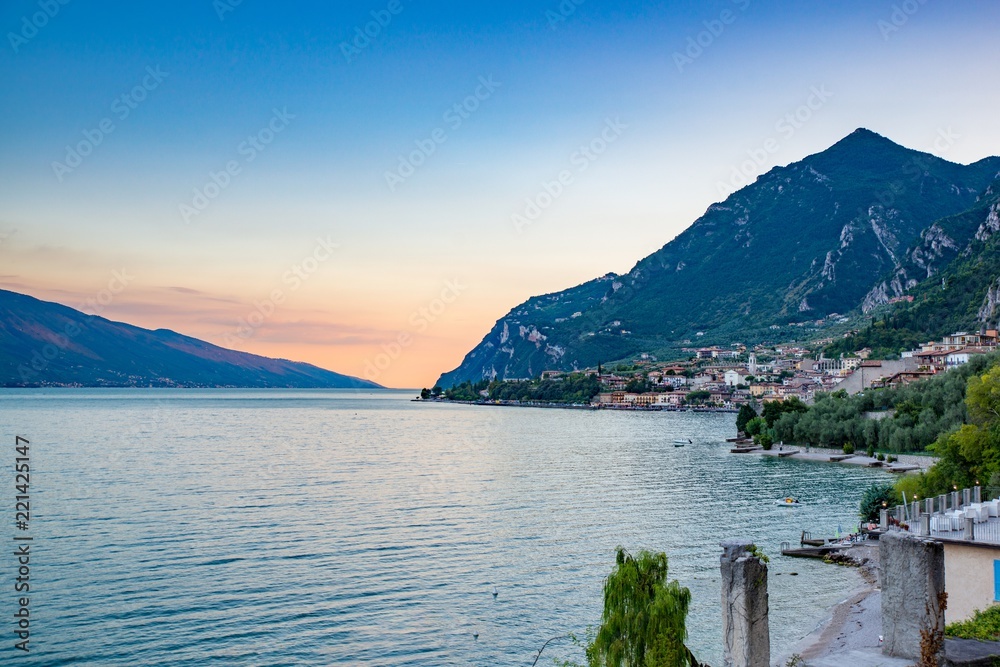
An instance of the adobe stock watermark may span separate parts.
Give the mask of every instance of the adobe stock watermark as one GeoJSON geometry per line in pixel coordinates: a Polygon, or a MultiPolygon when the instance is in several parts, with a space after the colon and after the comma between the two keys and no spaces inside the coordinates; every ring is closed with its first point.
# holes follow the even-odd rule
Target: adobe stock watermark
{"type": "Polygon", "coordinates": [[[431,132],[428,138],[415,140],[415,149],[406,155],[399,155],[396,170],[386,171],[384,175],[389,190],[393,192],[416,172],[448,139],[449,130],[453,132],[458,130],[502,85],[490,75],[478,77],[479,84],[471,94],[453,105],[443,113],[442,119],[447,127],[438,127],[431,132]]]}
{"type": "Polygon", "coordinates": [[[22,46],[33,40],[46,25],[58,15],[62,7],[69,4],[71,0],[40,0],[37,4],[39,11],[22,17],[20,29],[17,33],[12,31],[8,32],[7,37],[13,51],[16,55],[22,46]]]}
{"type": "Polygon", "coordinates": [[[220,21],[224,21],[227,14],[233,12],[236,8],[242,4],[243,0],[213,0],[213,6],[220,21]]]}
{"type": "Polygon", "coordinates": [[[394,340],[381,346],[381,351],[372,358],[366,359],[364,369],[364,376],[373,383],[402,355],[403,351],[412,345],[416,336],[423,333],[446,312],[450,304],[454,303],[467,288],[456,279],[446,281],[438,296],[412,313],[408,317],[409,329],[399,332],[394,340]]]}
{"type": "Polygon", "coordinates": [[[679,72],[683,73],[684,69],[695,62],[699,58],[720,38],[727,28],[733,24],[750,6],[752,0],[730,0],[736,9],[725,9],[720,12],[717,18],[703,21],[704,29],[693,35],[688,37],[683,51],[675,51],[672,56],[675,65],[679,72]]]}
{"type": "Polygon", "coordinates": [[[576,12],[577,8],[584,4],[587,0],[561,0],[555,9],[550,9],[545,12],[545,16],[548,22],[549,28],[556,29],[560,23],[564,23],[576,12]]]}
{"type": "Polygon", "coordinates": [[[877,22],[877,26],[884,41],[889,41],[891,35],[902,29],[916,13],[920,10],[923,5],[927,4],[928,0],[903,0],[902,2],[893,4],[891,13],[888,19],[881,19],[877,22]]]}
{"type": "MultiPolygon", "coordinates": [[[[73,145],[65,146],[66,153],[63,162],[53,161],[51,166],[56,177],[60,183],[83,163],[84,159],[93,153],[117,127],[112,116],[107,116],[98,122],[94,128],[82,130],[83,139],[73,145]]],[[[110,105],[110,111],[119,122],[124,122],[170,74],[158,67],[147,66],[143,78],[128,91],[114,98],[110,105]]]]}
{"type": "MultiPolygon", "coordinates": [[[[49,342],[39,349],[34,350],[29,361],[18,365],[18,373],[22,383],[30,383],[70,346],[72,340],[84,330],[73,320],[65,324],[61,332],[54,333],[49,342]]],[[[89,315],[99,316],[134,279],[124,268],[119,271],[112,271],[112,276],[105,288],[85,300],[75,308],[89,315]]]]}
{"type": "Polygon", "coordinates": [[[206,210],[212,202],[220,196],[222,192],[230,186],[234,178],[242,173],[244,165],[251,163],[274,141],[277,135],[284,131],[296,116],[288,112],[287,107],[281,110],[273,109],[271,119],[258,132],[249,136],[237,146],[236,153],[241,159],[231,159],[218,171],[210,171],[206,182],[200,187],[194,187],[191,203],[180,203],[178,209],[184,223],[190,223],[192,217],[198,216],[206,210]]]}
{"type": "Polygon", "coordinates": [[[253,309],[245,316],[239,318],[233,332],[222,334],[223,345],[230,348],[234,347],[251,338],[264,323],[273,316],[288,295],[298,290],[318,271],[321,266],[331,259],[335,250],[339,249],[340,245],[332,241],[329,235],[325,238],[317,238],[313,249],[302,259],[291,266],[281,275],[281,281],[285,288],[275,288],[263,299],[253,301],[253,309]]]}
{"type": "Polygon", "coordinates": [[[542,182],[536,194],[525,199],[525,205],[522,211],[511,215],[511,221],[517,233],[523,233],[524,228],[536,222],[540,217],[575,181],[576,175],[583,173],[598,159],[620,138],[628,126],[617,119],[606,119],[604,127],[596,137],[573,152],[569,159],[570,168],[560,170],[553,180],[542,182]]]}
{"type": "Polygon", "coordinates": [[[372,44],[392,22],[394,17],[402,13],[405,8],[400,0],[390,0],[385,8],[380,10],[373,10],[369,13],[373,19],[362,26],[355,26],[352,38],[341,42],[339,46],[342,54],[348,64],[354,61],[365,49],[369,48],[372,44]]]}
{"type": "Polygon", "coordinates": [[[824,84],[811,87],[804,103],[792,111],[779,118],[774,125],[774,131],[778,134],[764,140],[760,146],[746,151],[748,159],[733,167],[728,182],[718,181],[717,190],[721,196],[727,196],[752,182],[753,178],[760,175],[769,163],[771,156],[779,152],[782,146],[782,142],[790,140],[800,129],[813,118],[815,113],[824,107],[834,95],[824,84]]]}

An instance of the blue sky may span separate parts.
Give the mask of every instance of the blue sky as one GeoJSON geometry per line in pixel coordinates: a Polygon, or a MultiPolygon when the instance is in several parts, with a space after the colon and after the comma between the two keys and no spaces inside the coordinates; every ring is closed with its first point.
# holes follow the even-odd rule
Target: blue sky
{"type": "Polygon", "coordinates": [[[821,150],[862,125],[903,144],[963,163],[1000,153],[995,76],[999,6],[993,2],[841,2],[829,6],[784,2],[517,2],[485,5],[448,2],[268,3],[178,2],[167,5],[13,0],[0,8],[0,76],[4,121],[0,127],[0,286],[75,305],[101,289],[115,269],[129,268],[136,280],[101,314],[151,327],[165,327],[262,354],[293,357],[357,375],[403,332],[413,336],[377,379],[397,386],[426,384],[458,362],[500,316],[527,296],[568,287],[609,271],[622,272],[676,235],[738,181],[821,150]],[[276,289],[290,290],[281,276],[315,251],[318,238],[332,238],[339,247],[248,336],[235,341],[226,333],[276,289]],[[436,303],[449,281],[458,281],[461,293],[421,331],[413,331],[413,314],[436,303]],[[562,173],[570,180],[527,226],[513,223],[562,173]],[[386,184],[420,146],[434,147],[401,183],[386,184]],[[384,20],[375,37],[344,49],[374,16],[384,20]],[[67,172],[67,149],[101,139],[67,172]],[[604,145],[600,154],[581,158],[580,147],[604,145]],[[600,139],[610,122],[618,128],[611,142],[600,139]],[[209,188],[204,210],[190,211],[209,188]]]}

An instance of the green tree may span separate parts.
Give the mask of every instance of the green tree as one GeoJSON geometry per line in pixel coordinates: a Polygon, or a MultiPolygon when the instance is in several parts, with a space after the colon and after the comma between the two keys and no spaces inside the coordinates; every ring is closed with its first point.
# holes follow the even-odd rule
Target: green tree
{"type": "Polygon", "coordinates": [[[684,643],[686,639],[686,619],[691,599],[690,591],[675,581],[668,582],[668,562],[666,554],[641,551],[634,557],[619,546],[616,555],[616,564],[605,582],[602,621],[593,640],[585,650],[590,667],[686,667],[699,664],[684,643]]]}
{"type": "Polygon", "coordinates": [[[892,485],[888,484],[880,484],[874,483],[863,493],[859,509],[859,514],[862,520],[866,522],[878,522],[880,518],[880,510],[884,508],[891,508],[898,504],[897,500],[898,494],[892,485]]]}
{"type": "Polygon", "coordinates": [[[685,397],[685,402],[689,404],[702,404],[711,398],[711,392],[704,390],[697,390],[688,393],[685,397]]]}
{"type": "Polygon", "coordinates": [[[443,388],[439,385],[435,385],[431,391],[431,393],[434,397],[438,397],[439,396],[443,393],[443,388]]]}
{"type": "Polygon", "coordinates": [[[765,450],[770,450],[772,447],[774,442],[774,438],[770,429],[764,428],[760,433],[754,436],[755,443],[760,445],[765,450]]]}
{"type": "Polygon", "coordinates": [[[994,366],[982,375],[974,375],[968,379],[965,403],[969,422],[954,431],[941,435],[931,448],[940,458],[926,473],[916,478],[905,478],[897,484],[897,490],[927,496],[948,492],[956,486],[960,488],[987,482],[987,493],[994,494],[1000,481],[1000,366],[994,366]]]}
{"type": "Polygon", "coordinates": [[[425,400],[429,398],[430,398],[431,394],[430,390],[426,388],[423,388],[420,393],[420,398],[425,400]]]}
{"type": "Polygon", "coordinates": [[[767,429],[767,425],[766,420],[762,417],[753,417],[747,424],[745,430],[746,434],[751,437],[759,435],[765,430],[767,429]]]}
{"type": "Polygon", "coordinates": [[[741,406],[736,419],[736,427],[738,432],[745,432],[746,430],[747,423],[758,416],[755,410],[748,404],[743,404],[741,406]]]}
{"type": "Polygon", "coordinates": [[[651,386],[645,377],[644,377],[638,375],[629,380],[630,381],[626,384],[625,391],[632,393],[645,393],[651,391],[651,386]]]}

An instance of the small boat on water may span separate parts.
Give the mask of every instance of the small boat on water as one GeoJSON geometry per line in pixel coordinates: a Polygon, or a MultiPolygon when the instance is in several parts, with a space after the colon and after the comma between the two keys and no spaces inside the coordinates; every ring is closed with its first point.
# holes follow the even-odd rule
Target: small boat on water
{"type": "Polygon", "coordinates": [[[688,439],[675,439],[673,442],[675,446],[683,446],[686,444],[692,444],[692,440],[688,439]]]}
{"type": "Polygon", "coordinates": [[[789,507],[798,506],[801,504],[796,498],[791,496],[786,497],[775,501],[775,505],[789,507]]]}

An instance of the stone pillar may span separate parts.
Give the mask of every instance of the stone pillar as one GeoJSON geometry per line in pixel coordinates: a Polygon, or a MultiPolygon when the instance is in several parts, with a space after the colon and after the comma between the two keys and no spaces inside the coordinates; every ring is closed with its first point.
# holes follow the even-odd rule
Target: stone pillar
{"type": "Polygon", "coordinates": [[[905,505],[898,505],[894,508],[895,510],[895,517],[897,521],[901,522],[905,521],[905,505]]]}
{"type": "Polygon", "coordinates": [[[879,527],[882,532],[887,531],[889,526],[889,511],[886,509],[880,509],[880,522],[879,527]]]}
{"type": "Polygon", "coordinates": [[[770,661],[767,565],[750,553],[753,543],[748,540],[727,540],[720,545],[723,549],[721,560],[724,667],[768,667],[770,661]]]}
{"type": "Polygon", "coordinates": [[[919,517],[919,536],[930,536],[930,515],[925,513],[919,517]]]}
{"type": "Polygon", "coordinates": [[[966,518],[964,521],[964,526],[963,539],[969,541],[974,541],[974,520],[971,518],[966,518]]]}
{"type": "Polygon", "coordinates": [[[971,489],[967,488],[962,490],[962,496],[963,506],[968,506],[972,502],[971,497],[971,489]]]}
{"type": "Polygon", "coordinates": [[[948,508],[948,503],[946,495],[942,494],[942,495],[938,496],[938,512],[943,514],[943,513],[947,512],[948,508]]]}
{"type": "Polygon", "coordinates": [[[922,645],[925,639],[931,653],[932,661],[939,665],[944,665],[944,613],[946,604],[944,558],[943,544],[897,530],[882,536],[879,541],[880,561],[882,632],[884,638],[883,651],[885,655],[921,661],[922,645]]]}
{"type": "Polygon", "coordinates": [[[912,523],[916,523],[918,521],[921,514],[921,509],[919,501],[915,501],[911,503],[910,512],[910,519],[912,523]]]}
{"type": "Polygon", "coordinates": [[[950,509],[955,510],[959,509],[959,495],[958,491],[952,491],[950,495],[951,497],[951,505],[950,509]]]}
{"type": "Polygon", "coordinates": [[[981,486],[977,486],[973,487],[973,502],[977,503],[981,503],[982,499],[981,486]]]}
{"type": "Polygon", "coordinates": [[[930,515],[934,514],[934,498],[933,497],[929,498],[926,498],[924,502],[925,508],[924,513],[930,515]]]}

